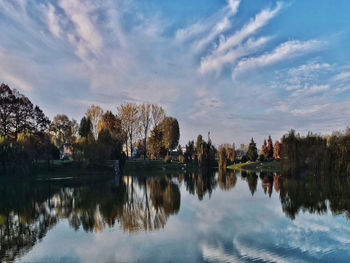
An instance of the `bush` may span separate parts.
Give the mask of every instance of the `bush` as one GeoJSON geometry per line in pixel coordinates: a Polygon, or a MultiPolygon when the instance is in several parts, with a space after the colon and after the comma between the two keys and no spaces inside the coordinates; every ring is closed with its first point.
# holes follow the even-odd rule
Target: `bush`
{"type": "Polygon", "coordinates": [[[262,154],[260,154],[258,160],[262,162],[265,161],[265,156],[262,154]]]}
{"type": "Polygon", "coordinates": [[[243,163],[245,163],[249,160],[248,159],[246,155],[243,155],[241,159],[242,164],[243,163]]]}
{"type": "Polygon", "coordinates": [[[179,155],[178,159],[180,163],[185,163],[185,157],[183,155],[179,155]]]}
{"type": "Polygon", "coordinates": [[[168,155],[166,155],[164,159],[164,163],[170,163],[171,161],[171,157],[168,155]]]}

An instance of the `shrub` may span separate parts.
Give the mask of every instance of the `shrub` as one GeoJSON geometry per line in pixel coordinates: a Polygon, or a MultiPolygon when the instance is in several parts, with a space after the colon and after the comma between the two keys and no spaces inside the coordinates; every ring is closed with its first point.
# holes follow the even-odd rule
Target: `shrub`
{"type": "Polygon", "coordinates": [[[164,159],[164,163],[170,163],[171,161],[171,157],[168,155],[166,155],[164,159]]]}
{"type": "Polygon", "coordinates": [[[179,155],[178,159],[180,163],[185,163],[185,157],[183,155],[179,155]]]}

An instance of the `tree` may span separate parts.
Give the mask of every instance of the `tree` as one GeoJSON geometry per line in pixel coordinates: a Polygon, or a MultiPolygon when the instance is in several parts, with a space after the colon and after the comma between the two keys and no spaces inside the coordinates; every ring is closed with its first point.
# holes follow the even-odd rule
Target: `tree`
{"type": "Polygon", "coordinates": [[[107,112],[103,114],[100,121],[99,120],[98,131],[99,132],[103,130],[108,130],[110,134],[115,136],[123,134],[122,133],[121,120],[115,115],[110,111],[107,111],[107,112]]]}
{"type": "Polygon", "coordinates": [[[7,85],[3,84],[1,84],[0,89],[0,131],[2,136],[8,136],[13,126],[13,112],[15,97],[11,89],[7,85]]]}
{"type": "Polygon", "coordinates": [[[152,113],[152,119],[153,127],[155,127],[159,125],[164,119],[165,118],[165,114],[164,110],[161,106],[153,104],[152,105],[152,110],[151,115],[152,113]]]}
{"type": "Polygon", "coordinates": [[[280,157],[280,144],[278,140],[275,142],[273,156],[274,159],[279,159],[280,157]]]}
{"type": "Polygon", "coordinates": [[[55,145],[59,148],[62,153],[63,151],[64,146],[70,147],[73,143],[75,138],[74,135],[74,126],[73,122],[65,115],[63,114],[61,115],[56,115],[53,120],[51,127],[51,131],[53,132],[55,145]]]}
{"type": "Polygon", "coordinates": [[[247,154],[246,154],[249,161],[256,161],[256,160],[258,156],[256,145],[256,144],[253,139],[254,138],[252,138],[248,148],[247,154]]]}
{"type": "Polygon", "coordinates": [[[36,132],[40,133],[44,133],[47,132],[50,126],[51,122],[49,119],[43,112],[40,108],[40,107],[36,105],[34,109],[34,125],[36,132]]]}
{"type": "Polygon", "coordinates": [[[166,150],[163,144],[163,132],[159,125],[157,126],[155,126],[151,132],[151,133],[148,144],[149,146],[149,151],[153,159],[154,158],[162,158],[165,156],[166,152],[166,150]]]}
{"type": "Polygon", "coordinates": [[[86,117],[90,118],[92,125],[92,130],[95,140],[97,139],[99,131],[99,123],[103,115],[103,109],[99,106],[92,104],[87,110],[85,114],[86,117]]]}
{"type": "Polygon", "coordinates": [[[227,165],[227,151],[225,145],[220,145],[218,148],[218,153],[217,151],[218,159],[218,164],[219,168],[223,168],[226,169],[227,165]]]}
{"type": "Polygon", "coordinates": [[[186,150],[184,154],[186,164],[187,163],[192,163],[192,156],[193,156],[195,152],[194,141],[192,140],[193,141],[189,141],[187,145],[185,146],[186,150]]]}
{"type": "Polygon", "coordinates": [[[151,127],[152,121],[152,105],[150,104],[142,104],[139,106],[140,118],[140,123],[143,135],[144,135],[143,150],[144,148],[144,159],[146,158],[147,150],[147,139],[148,133],[151,127]]]}
{"type": "Polygon", "coordinates": [[[274,150],[273,143],[271,137],[272,136],[269,136],[268,141],[267,151],[268,153],[268,158],[266,159],[272,159],[273,157],[274,150]]]}
{"type": "Polygon", "coordinates": [[[92,133],[93,125],[89,117],[85,117],[85,115],[81,120],[79,128],[79,135],[82,137],[87,138],[88,136],[94,134],[92,133]]]}
{"type": "Polygon", "coordinates": [[[176,119],[172,117],[165,117],[161,124],[161,126],[163,134],[163,144],[165,148],[168,151],[175,149],[179,142],[180,133],[179,126],[177,119],[176,119]]]}
{"type": "Polygon", "coordinates": [[[177,153],[179,156],[184,154],[182,150],[182,148],[180,144],[179,144],[177,148],[177,153]]]}
{"type": "Polygon", "coordinates": [[[121,121],[121,126],[126,135],[126,142],[127,156],[128,154],[128,147],[127,143],[129,140],[130,150],[130,155],[132,158],[133,150],[133,142],[135,138],[138,134],[140,130],[139,121],[139,110],[138,106],[134,103],[132,103],[128,102],[123,104],[118,107],[118,115],[121,121]]]}
{"type": "Polygon", "coordinates": [[[267,144],[266,140],[265,138],[264,143],[262,146],[261,153],[264,157],[264,160],[268,160],[268,156],[269,156],[267,144]]]}
{"type": "Polygon", "coordinates": [[[33,126],[34,110],[33,105],[29,99],[22,94],[17,91],[18,90],[13,90],[13,95],[14,93],[15,99],[13,105],[13,117],[14,115],[13,121],[14,137],[17,141],[18,134],[22,132],[29,133],[27,132],[32,132],[34,128],[33,126]]]}

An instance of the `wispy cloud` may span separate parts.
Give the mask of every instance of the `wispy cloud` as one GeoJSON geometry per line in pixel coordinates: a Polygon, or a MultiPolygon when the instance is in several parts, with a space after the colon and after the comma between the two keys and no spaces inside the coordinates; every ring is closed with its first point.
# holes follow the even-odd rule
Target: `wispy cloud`
{"type": "Polygon", "coordinates": [[[47,17],[48,27],[50,31],[54,36],[59,37],[61,34],[61,28],[59,24],[59,17],[56,15],[55,8],[52,4],[48,4],[47,17]]]}
{"type": "Polygon", "coordinates": [[[255,16],[255,18],[253,19],[241,29],[234,34],[222,40],[221,41],[218,47],[218,48],[214,51],[220,53],[224,52],[229,49],[236,46],[246,39],[246,38],[254,33],[259,29],[264,26],[267,22],[275,16],[281,8],[283,6],[282,5],[279,1],[274,9],[265,9],[255,16]]]}
{"type": "Polygon", "coordinates": [[[260,47],[267,43],[271,39],[268,37],[261,37],[257,39],[249,39],[245,43],[226,53],[221,55],[217,55],[215,54],[202,58],[200,65],[199,72],[202,74],[213,71],[217,73],[221,72],[222,68],[226,65],[232,65],[236,63],[238,59],[254,52],[260,47]]]}
{"type": "Polygon", "coordinates": [[[94,6],[85,2],[78,0],[60,0],[59,5],[64,11],[67,17],[73,26],[71,31],[67,33],[68,40],[74,47],[75,45],[76,53],[81,59],[83,59],[87,61],[91,55],[97,55],[101,51],[103,40],[98,30],[95,26],[91,18],[93,18],[92,14],[94,6]]]}
{"type": "Polygon", "coordinates": [[[234,68],[233,75],[234,78],[243,73],[247,71],[255,69],[272,65],[281,61],[290,59],[295,57],[300,56],[312,51],[319,49],[323,44],[323,42],[316,40],[311,40],[303,42],[296,40],[288,41],[283,43],[276,48],[272,51],[264,54],[260,56],[247,58],[242,60],[238,62],[237,66],[234,68]]]}

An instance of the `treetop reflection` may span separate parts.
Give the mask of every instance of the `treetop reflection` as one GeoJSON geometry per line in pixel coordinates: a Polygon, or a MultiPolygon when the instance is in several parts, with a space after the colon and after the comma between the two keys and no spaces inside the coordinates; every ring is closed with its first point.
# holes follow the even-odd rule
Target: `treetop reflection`
{"type": "Polygon", "coordinates": [[[224,191],[234,191],[238,177],[247,184],[252,197],[257,192],[259,179],[263,191],[269,198],[273,194],[278,194],[283,211],[288,218],[294,220],[300,211],[306,211],[310,213],[323,214],[330,210],[335,215],[344,214],[350,220],[350,177],[321,177],[289,178],[269,173],[237,172],[220,170],[217,172],[210,170],[197,173],[183,173],[176,176],[148,177],[119,176],[107,182],[89,183],[79,184],[71,182],[11,183],[0,185],[0,255],[1,261],[13,261],[17,256],[21,256],[42,239],[51,228],[61,220],[67,220],[70,226],[75,230],[82,229],[88,232],[98,232],[108,227],[114,227],[117,223],[122,231],[134,234],[140,232],[154,231],[164,228],[169,218],[180,211],[181,195],[179,187],[183,185],[184,189],[201,200],[206,196],[211,197],[216,189],[224,191]]]}

